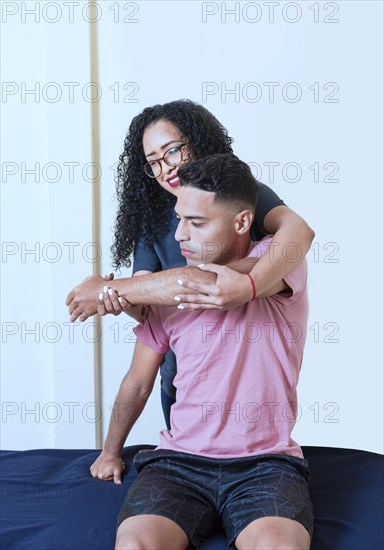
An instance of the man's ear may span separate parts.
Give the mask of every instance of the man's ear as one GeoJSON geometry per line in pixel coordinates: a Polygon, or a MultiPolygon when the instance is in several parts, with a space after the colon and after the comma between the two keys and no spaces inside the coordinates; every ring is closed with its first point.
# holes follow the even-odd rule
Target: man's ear
{"type": "Polygon", "coordinates": [[[249,231],[253,221],[254,217],[254,215],[252,211],[248,210],[243,210],[237,214],[235,218],[235,227],[236,231],[239,235],[243,235],[249,231]]]}

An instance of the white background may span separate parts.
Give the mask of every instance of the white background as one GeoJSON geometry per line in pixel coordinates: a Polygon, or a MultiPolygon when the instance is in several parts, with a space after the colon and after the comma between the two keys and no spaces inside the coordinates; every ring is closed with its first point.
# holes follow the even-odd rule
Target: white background
{"type": "MultiPolygon", "coordinates": [[[[234,152],[251,164],[259,179],[273,188],[289,206],[303,216],[317,233],[308,255],[310,306],[309,328],[299,388],[301,414],[293,436],[302,445],[345,447],[383,452],[382,329],[382,211],[382,3],[373,1],[305,2],[101,2],[97,3],[100,102],[102,275],[111,271],[110,248],[116,211],[113,167],[119,156],[130,120],[146,106],[181,98],[196,100],[214,113],[234,138],[234,152]],[[279,163],[272,174],[269,163],[279,163]]],[[[102,404],[94,405],[93,343],[92,320],[71,327],[64,301],[70,289],[92,272],[92,181],[88,168],[91,158],[91,104],[88,98],[90,77],[88,10],[85,2],[2,2],[2,302],[1,441],[2,449],[57,448],[91,448],[95,446],[95,419],[101,411],[105,436],[111,407],[121,379],[130,364],[133,347],[132,322],[127,316],[103,318],[102,346],[102,404]]],[[[126,443],[156,443],[163,421],[157,385],[143,414],[126,443]]]]}

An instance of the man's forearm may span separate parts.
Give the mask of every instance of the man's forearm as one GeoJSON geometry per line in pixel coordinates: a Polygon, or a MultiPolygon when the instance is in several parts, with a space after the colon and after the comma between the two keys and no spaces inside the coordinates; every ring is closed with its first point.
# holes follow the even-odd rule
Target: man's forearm
{"type": "Polygon", "coordinates": [[[103,449],[111,456],[120,456],[125,442],[129,433],[139,417],[144,408],[152,389],[143,391],[130,385],[128,375],[126,375],[122,382],[112,410],[108,432],[103,449]]]}
{"type": "MultiPolygon", "coordinates": [[[[217,273],[205,271],[195,267],[185,267],[172,269],[151,274],[128,278],[108,280],[97,275],[87,278],[69,293],[66,300],[72,322],[78,318],[82,321],[98,312],[99,295],[105,293],[107,286],[116,291],[118,295],[134,305],[140,304],[149,305],[178,306],[178,302],[175,300],[175,296],[183,292],[183,287],[178,284],[178,280],[187,279],[195,283],[201,283],[214,286],[217,280],[217,273]]],[[[232,269],[240,273],[248,273],[253,266],[252,260],[248,258],[231,263],[232,269]]],[[[138,311],[133,311],[133,317],[137,320],[142,321],[138,311]]],[[[189,295],[196,295],[200,292],[188,289],[189,295]]]]}
{"type": "Polygon", "coordinates": [[[192,281],[209,283],[214,284],[217,278],[216,274],[202,271],[198,268],[192,267],[186,267],[184,268],[175,268],[148,275],[143,275],[139,277],[135,277],[113,280],[108,283],[110,287],[129,302],[133,304],[145,304],[154,305],[173,306],[178,305],[174,298],[181,290],[181,286],[176,282],[180,279],[187,278],[192,281]]]}

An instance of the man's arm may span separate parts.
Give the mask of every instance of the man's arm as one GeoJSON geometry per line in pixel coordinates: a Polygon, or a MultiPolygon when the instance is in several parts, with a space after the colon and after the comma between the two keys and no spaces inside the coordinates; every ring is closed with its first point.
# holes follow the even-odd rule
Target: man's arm
{"type": "Polygon", "coordinates": [[[102,452],[95,462],[91,466],[90,471],[92,476],[103,480],[113,479],[115,483],[120,484],[122,471],[125,467],[121,459],[122,450],[128,434],[139,417],[153,388],[154,383],[163,354],[154,351],[139,340],[136,345],[130,369],[124,377],[121,384],[112,410],[108,432],[102,452]]]}
{"type": "Polygon", "coordinates": [[[177,281],[186,277],[195,282],[210,282],[214,284],[217,276],[213,273],[206,273],[197,268],[190,267],[176,268],[147,275],[136,277],[108,280],[107,282],[102,276],[92,276],[87,278],[70,292],[66,300],[66,304],[69,308],[70,320],[74,321],[79,318],[83,321],[90,316],[97,313],[99,294],[103,294],[105,285],[116,291],[118,295],[131,304],[144,304],[170,306],[175,306],[178,302],[174,299],[180,288],[177,281]]]}
{"type": "MultiPolygon", "coordinates": [[[[250,286],[248,276],[244,282],[241,273],[248,273],[258,260],[248,258],[231,264],[231,269],[220,266],[213,266],[212,272],[207,271],[194,267],[175,268],[151,274],[127,278],[108,280],[99,276],[92,276],[87,278],[70,292],[66,300],[70,315],[70,321],[85,321],[88,317],[97,313],[99,306],[106,300],[110,301],[111,305],[108,311],[117,313],[123,310],[129,311],[129,304],[143,304],[169,306],[177,306],[183,302],[188,300],[200,303],[207,299],[210,292],[213,297],[217,296],[216,282],[221,283],[218,288],[225,284],[220,278],[226,278],[229,271],[231,277],[235,274],[240,282],[250,286]],[[185,296],[179,292],[188,287],[188,295],[185,296]],[[118,297],[125,301],[123,305],[118,301],[118,297]],[[106,292],[107,287],[112,290],[110,295],[106,292]]],[[[217,308],[221,300],[216,300],[216,302],[207,306],[217,308]]],[[[252,297],[252,291],[250,296],[246,301],[252,297]]]]}
{"type": "MultiPolygon", "coordinates": [[[[132,305],[124,298],[117,295],[116,291],[111,291],[113,290],[106,286],[103,288],[108,290],[104,292],[103,299],[101,299],[99,294],[99,303],[97,313],[104,316],[108,313],[115,315],[120,315],[123,311],[140,323],[146,319],[148,309],[146,305],[132,305]]],[[[133,274],[134,277],[153,273],[147,270],[140,270],[133,274]]],[[[114,274],[112,273],[104,278],[109,281],[114,279],[114,274]]],[[[84,320],[80,316],[80,321],[84,320]]]]}

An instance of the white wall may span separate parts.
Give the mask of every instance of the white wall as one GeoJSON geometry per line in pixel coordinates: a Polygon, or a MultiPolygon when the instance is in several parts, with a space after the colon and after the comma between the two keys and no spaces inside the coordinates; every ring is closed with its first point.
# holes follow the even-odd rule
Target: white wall
{"type": "Polygon", "coordinates": [[[88,28],[83,20],[69,25],[62,20],[51,24],[44,19],[44,15],[53,18],[54,12],[43,12],[43,4],[2,3],[3,65],[2,112],[3,116],[2,135],[2,359],[1,398],[2,402],[1,441],[2,448],[22,449],[38,447],[89,447],[94,445],[95,424],[86,420],[94,414],[87,404],[94,403],[93,376],[93,345],[85,341],[78,327],[74,327],[72,336],[64,303],[65,297],[75,281],[88,275],[92,264],[83,259],[92,239],[91,183],[82,177],[83,168],[91,161],[90,146],[90,105],[79,91],[89,79],[88,28]],[[36,7],[35,14],[26,15],[25,8],[36,7]],[[19,11],[12,16],[9,10],[19,6],[19,11]],[[69,95],[72,86],[73,98],[69,95]]]}
{"type": "MultiPolygon", "coordinates": [[[[293,435],[300,444],[356,448],[382,452],[382,400],[381,347],[382,335],[380,258],[382,226],[379,210],[382,200],[380,155],[382,150],[382,38],[379,25],[383,10],[380,2],[166,2],[98,2],[102,181],[101,179],[102,274],[111,271],[110,249],[116,206],[112,166],[118,158],[129,123],[145,106],[185,97],[201,102],[221,120],[235,139],[234,151],[253,166],[256,176],[271,187],[317,231],[309,257],[310,321],[299,392],[302,413],[293,435]],[[271,163],[279,163],[272,174],[271,163]]],[[[69,339],[68,317],[63,303],[67,292],[93,269],[81,252],[91,240],[91,184],[82,178],[80,169],[90,162],[90,104],[79,91],[73,104],[67,96],[56,103],[25,101],[17,92],[1,105],[5,115],[4,132],[9,136],[3,148],[3,162],[80,162],[74,183],[63,177],[58,183],[21,181],[20,172],[3,180],[3,241],[15,242],[21,251],[21,242],[61,243],[62,260],[50,263],[40,253],[40,263],[19,253],[3,257],[2,317],[3,341],[2,395],[2,447],[18,449],[37,447],[90,447],[94,445],[93,346],[82,325],[74,327],[74,343],[69,339]],[[22,338],[22,322],[29,326],[35,322],[56,323],[64,330],[57,343],[35,342],[33,336],[22,338]],[[23,405],[57,403],[37,418],[23,415],[23,405]],[[79,242],[71,263],[65,242],[79,242]],[[64,413],[55,423],[46,420],[55,410],[64,413]],[[73,423],[65,403],[74,403],[73,423]]],[[[82,2],[74,11],[72,24],[63,3],[61,19],[49,24],[55,13],[40,6],[40,23],[22,13],[22,1],[18,13],[8,16],[3,26],[4,42],[15,45],[4,58],[3,80],[13,82],[59,82],[79,82],[78,91],[89,81],[88,26],[82,2]]],[[[110,408],[121,379],[129,365],[133,347],[130,318],[103,318],[103,425],[106,432],[110,408]]],[[[145,411],[132,432],[128,443],[157,442],[159,429],[163,426],[157,386],[145,411]]]]}

